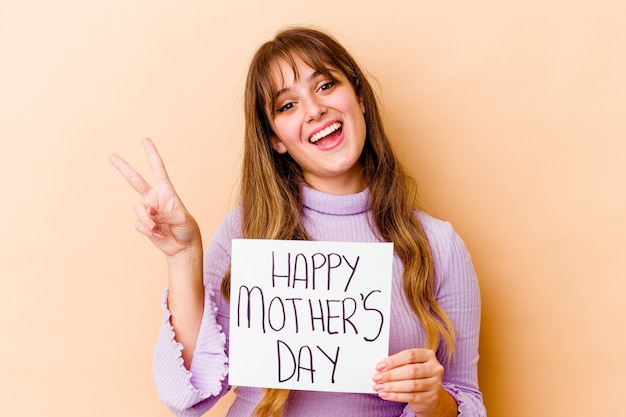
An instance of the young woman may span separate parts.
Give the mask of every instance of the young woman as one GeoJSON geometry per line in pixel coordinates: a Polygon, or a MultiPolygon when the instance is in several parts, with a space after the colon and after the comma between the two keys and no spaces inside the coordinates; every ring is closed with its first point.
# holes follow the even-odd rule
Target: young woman
{"type": "Polygon", "coordinates": [[[245,92],[246,128],[240,204],[224,218],[204,256],[199,227],[179,199],[151,140],[143,142],[156,180],[153,187],[116,154],[110,160],[145,201],[136,206],[137,228],[167,256],[169,283],[164,302],[165,315],[155,353],[154,374],[161,399],[180,417],[201,415],[228,391],[228,337],[231,240],[235,238],[300,239],[335,241],[394,241],[393,272],[389,356],[371,365],[373,390],[379,395],[299,391],[237,387],[235,400],[227,415],[231,417],[255,416],[398,417],[486,416],[477,382],[480,297],[475,275],[467,249],[449,224],[419,211],[416,186],[394,154],[384,130],[374,93],[365,75],[348,52],[329,35],[307,28],[292,28],[279,32],[273,40],[261,45],[250,65],[245,92]]]}

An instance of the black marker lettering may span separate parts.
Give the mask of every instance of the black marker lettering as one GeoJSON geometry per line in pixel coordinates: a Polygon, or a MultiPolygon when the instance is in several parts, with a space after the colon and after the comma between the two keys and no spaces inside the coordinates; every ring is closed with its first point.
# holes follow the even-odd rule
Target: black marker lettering
{"type": "Polygon", "coordinates": [[[350,264],[350,263],[346,257],[342,255],[342,257],[347,265],[352,269],[351,275],[350,276],[347,281],[344,291],[345,292],[347,291],[353,277],[355,273],[358,263],[360,259],[360,256],[357,256],[354,265],[350,264]]]}
{"type": "Polygon", "coordinates": [[[327,326],[326,326],[328,334],[338,334],[338,331],[332,331],[331,328],[331,319],[334,318],[339,318],[342,316],[338,315],[332,315],[331,312],[331,303],[339,303],[342,301],[338,300],[326,300],[326,310],[327,316],[326,318],[327,322],[327,326]]]}
{"type": "Polygon", "coordinates": [[[248,322],[248,328],[252,327],[251,326],[252,314],[252,292],[257,289],[259,294],[261,307],[261,325],[263,333],[265,333],[265,308],[264,297],[263,292],[261,288],[257,286],[250,288],[242,284],[239,289],[237,309],[237,326],[241,328],[240,318],[241,320],[241,308],[242,302],[241,302],[243,291],[244,289],[247,294],[247,304],[246,315],[248,322]]]}
{"type": "Polygon", "coordinates": [[[328,274],[327,276],[328,280],[327,285],[327,289],[330,290],[331,282],[331,276],[332,270],[338,268],[341,264],[342,263],[341,256],[335,253],[330,253],[327,255],[328,261],[328,274]],[[335,264],[332,263],[332,259],[333,255],[337,259],[337,263],[335,264]]]}
{"type": "Polygon", "coordinates": [[[363,300],[363,308],[367,311],[372,311],[377,313],[380,318],[380,325],[378,331],[378,332],[375,337],[371,339],[364,336],[364,340],[370,342],[374,341],[380,336],[382,329],[384,321],[384,316],[381,311],[375,308],[368,308],[367,303],[369,297],[374,293],[379,293],[382,291],[378,290],[374,290],[365,296],[364,297],[362,293],[361,295],[363,300]]]}
{"type": "Polygon", "coordinates": [[[286,319],[286,315],[284,306],[283,302],[280,297],[273,297],[269,304],[267,318],[268,316],[268,323],[272,330],[276,331],[280,331],[285,327],[286,319]],[[279,306],[278,313],[282,318],[282,322],[280,326],[276,327],[274,326],[274,322],[276,314],[272,314],[272,307],[276,301],[279,306]]]}
{"type": "MultiPolygon", "coordinates": [[[[296,361],[295,356],[293,352],[289,346],[284,342],[280,340],[277,340],[278,367],[278,381],[283,382],[287,381],[295,375],[296,371],[296,361]],[[285,378],[284,378],[282,373],[283,369],[284,360],[283,359],[285,355],[281,354],[281,346],[284,346],[287,350],[291,359],[291,363],[292,369],[291,374],[285,378]]],[[[283,348],[282,352],[286,352],[283,348]]]]}
{"type": "Polygon", "coordinates": [[[298,355],[298,359],[297,372],[298,370],[297,381],[299,382],[301,378],[301,370],[310,371],[311,383],[314,383],[314,374],[315,370],[313,367],[313,356],[310,347],[305,345],[300,348],[298,355]],[[309,356],[304,358],[304,359],[308,359],[308,367],[304,366],[303,363],[303,351],[309,356]]]}
{"type": "Polygon", "coordinates": [[[289,252],[287,255],[287,271],[286,275],[278,274],[276,271],[276,266],[275,253],[276,252],[272,251],[272,286],[276,288],[276,278],[286,278],[287,280],[287,285],[285,286],[290,287],[291,265],[291,255],[289,252]]]}
{"type": "Polygon", "coordinates": [[[335,383],[335,372],[337,368],[337,364],[339,357],[340,348],[339,346],[337,347],[334,359],[329,356],[320,346],[316,346],[324,355],[333,365],[333,368],[331,376],[331,383],[335,383]]]}
{"type": "Polygon", "coordinates": [[[308,273],[308,263],[307,259],[305,255],[300,253],[295,256],[293,271],[293,279],[292,288],[296,288],[296,282],[299,281],[304,282],[304,288],[308,290],[308,282],[309,278],[308,273]],[[304,270],[303,274],[298,274],[298,272],[304,270]],[[298,275],[303,275],[303,277],[299,278],[298,275]]]}
{"type": "Polygon", "coordinates": [[[311,322],[311,330],[315,332],[315,321],[318,320],[320,321],[322,327],[322,331],[325,331],[324,317],[323,310],[322,301],[318,299],[319,309],[319,314],[320,315],[316,316],[313,310],[313,300],[309,299],[310,314],[311,322]]]}
{"type": "Polygon", "coordinates": [[[326,257],[321,253],[316,253],[311,256],[312,263],[312,289],[315,290],[316,288],[316,274],[317,270],[322,268],[326,263],[326,257]],[[315,260],[319,258],[321,258],[321,263],[317,263],[319,262],[315,260]]]}
{"type": "Polygon", "coordinates": [[[343,317],[343,334],[347,333],[346,327],[346,323],[349,323],[352,328],[357,335],[358,333],[357,327],[354,324],[350,319],[353,317],[356,312],[357,308],[357,301],[352,298],[346,298],[342,301],[343,317]],[[347,305],[349,302],[352,306],[351,312],[347,313],[347,305]]]}
{"type": "Polygon", "coordinates": [[[292,303],[295,329],[295,333],[299,332],[298,311],[296,304],[296,301],[302,301],[302,298],[288,298],[284,299],[287,301],[291,301],[292,303]]]}

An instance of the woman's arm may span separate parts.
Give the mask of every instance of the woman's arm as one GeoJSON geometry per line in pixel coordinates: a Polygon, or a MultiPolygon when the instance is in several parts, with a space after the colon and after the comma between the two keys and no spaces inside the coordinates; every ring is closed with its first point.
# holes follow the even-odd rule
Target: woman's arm
{"type": "Polygon", "coordinates": [[[168,305],[171,316],[171,324],[174,330],[176,340],[183,345],[182,355],[185,367],[190,368],[198,337],[204,308],[204,288],[202,280],[203,253],[201,244],[197,244],[184,251],[172,256],[167,256],[168,272],[168,305]]]}
{"type": "Polygon", "coordinates": [[[463,242],[450,224],[421,214],[421,219],[426,229],[435,263],[436,278],[435,283],[435,295],[440,306],[447,314],[455,329],[455,346],[454,357],[450,362],[440,363],[445,355],[425,349],[409,349],[391,356],[380,362],[374,375],[375,389],[382,398],[407,403],[403,417],[450,416],[484,417],[486,412],[478,386],[477,369],[480,320],[480,295],[477,280],[470,256],[463,242]]]}
{"type": "Polygon", "coordinates": [[[154,354],[153,367],[155,382],[160,398],[174,414],[180,417],[199,416],[212,407],[229,389],[227,378],[228,366],[227,349],[228,309],[220,296],[219,289],[221,279],[230,266],[230,243],[236,232],[236,221],[239,217],[236,212],[231,212],[219,225],[205,253],[204,266],[204,307],[198,335],[190,366],[185,367],[182,357],[183,346],[176,339],[171,321],[172,317],[169,308],[169,291],[166,292],[163,302],[164,316],[154,354]]]}
{"type": "Polygon", "coordinates": [[[169,285],[168,303],[171,314],[171,320],[177,340],[183,347],[183,357],[185,365],[189,369],[202,317],[204,300],[203,279],[203,251],[200,230],[195,220],[186,209],[176,192],[168,176],[162,160],[152,141],[146,137],[143,144],[155,181],[154,186],[149,185],[138,172],[119,156],[114,154],[109,157],[110,161],[133,188],[142,195],[144,201],[134,206],[137,219],[135,226],[138,231],[146,236],[160,250],[165,254],[168,266],[168,281],[169,285]]]}

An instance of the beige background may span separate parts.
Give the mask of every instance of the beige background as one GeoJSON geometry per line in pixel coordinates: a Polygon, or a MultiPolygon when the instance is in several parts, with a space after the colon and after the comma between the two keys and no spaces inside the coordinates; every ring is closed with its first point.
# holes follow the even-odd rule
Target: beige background
{"type": "MultiPolygon", "coordinates": [[[[163,258],[133,229],[136,195],[107,162],[108,153],[118,152],[147,174],[140,138],[150,135],[161,150],[178,191],[201,224],[206,242],[234,199],[241,152],[243,82],[248,61],[257,46],[285,24],[310,23],[329,29],[350,49],[377,81],[391,134],[422,186],[423,196],[436,215],[454,222],[473,255],[483,293],[480,379],[490,417],[569,416],[623,416],[626,387],[625,289],[626,183],[626,36],[623,27],[626,5],[622,0],[341,1],[287,2],[110,0],[0,1],[0,96],[1,274],[0,413],[7,416],[102,417],[169,416],[156,397],[150,370],[152,349],[161,315],[160,298],[165,282],[163,258]]],[[[223,409],[211,411],[210,416],[223,416],[223,409]]]]}

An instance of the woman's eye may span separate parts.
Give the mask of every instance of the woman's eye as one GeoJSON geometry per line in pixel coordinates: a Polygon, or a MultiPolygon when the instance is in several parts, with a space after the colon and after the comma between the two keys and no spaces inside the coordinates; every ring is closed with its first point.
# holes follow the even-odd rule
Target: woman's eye
{"type": "Polygon", "coordinates": [[[323,83],[318,90],[323,91],[327,90],[331,88],[336,84],[334,82],[330,81],[325,83],[323,83]]]}
{"type": "Polygon", "coordinates": [[[294,104],[292,102],[288,102],[290,103],[287,103],[278,108],[277,111],[279,113],[281,113],[290,109],[293,108],[294,104]]]}

